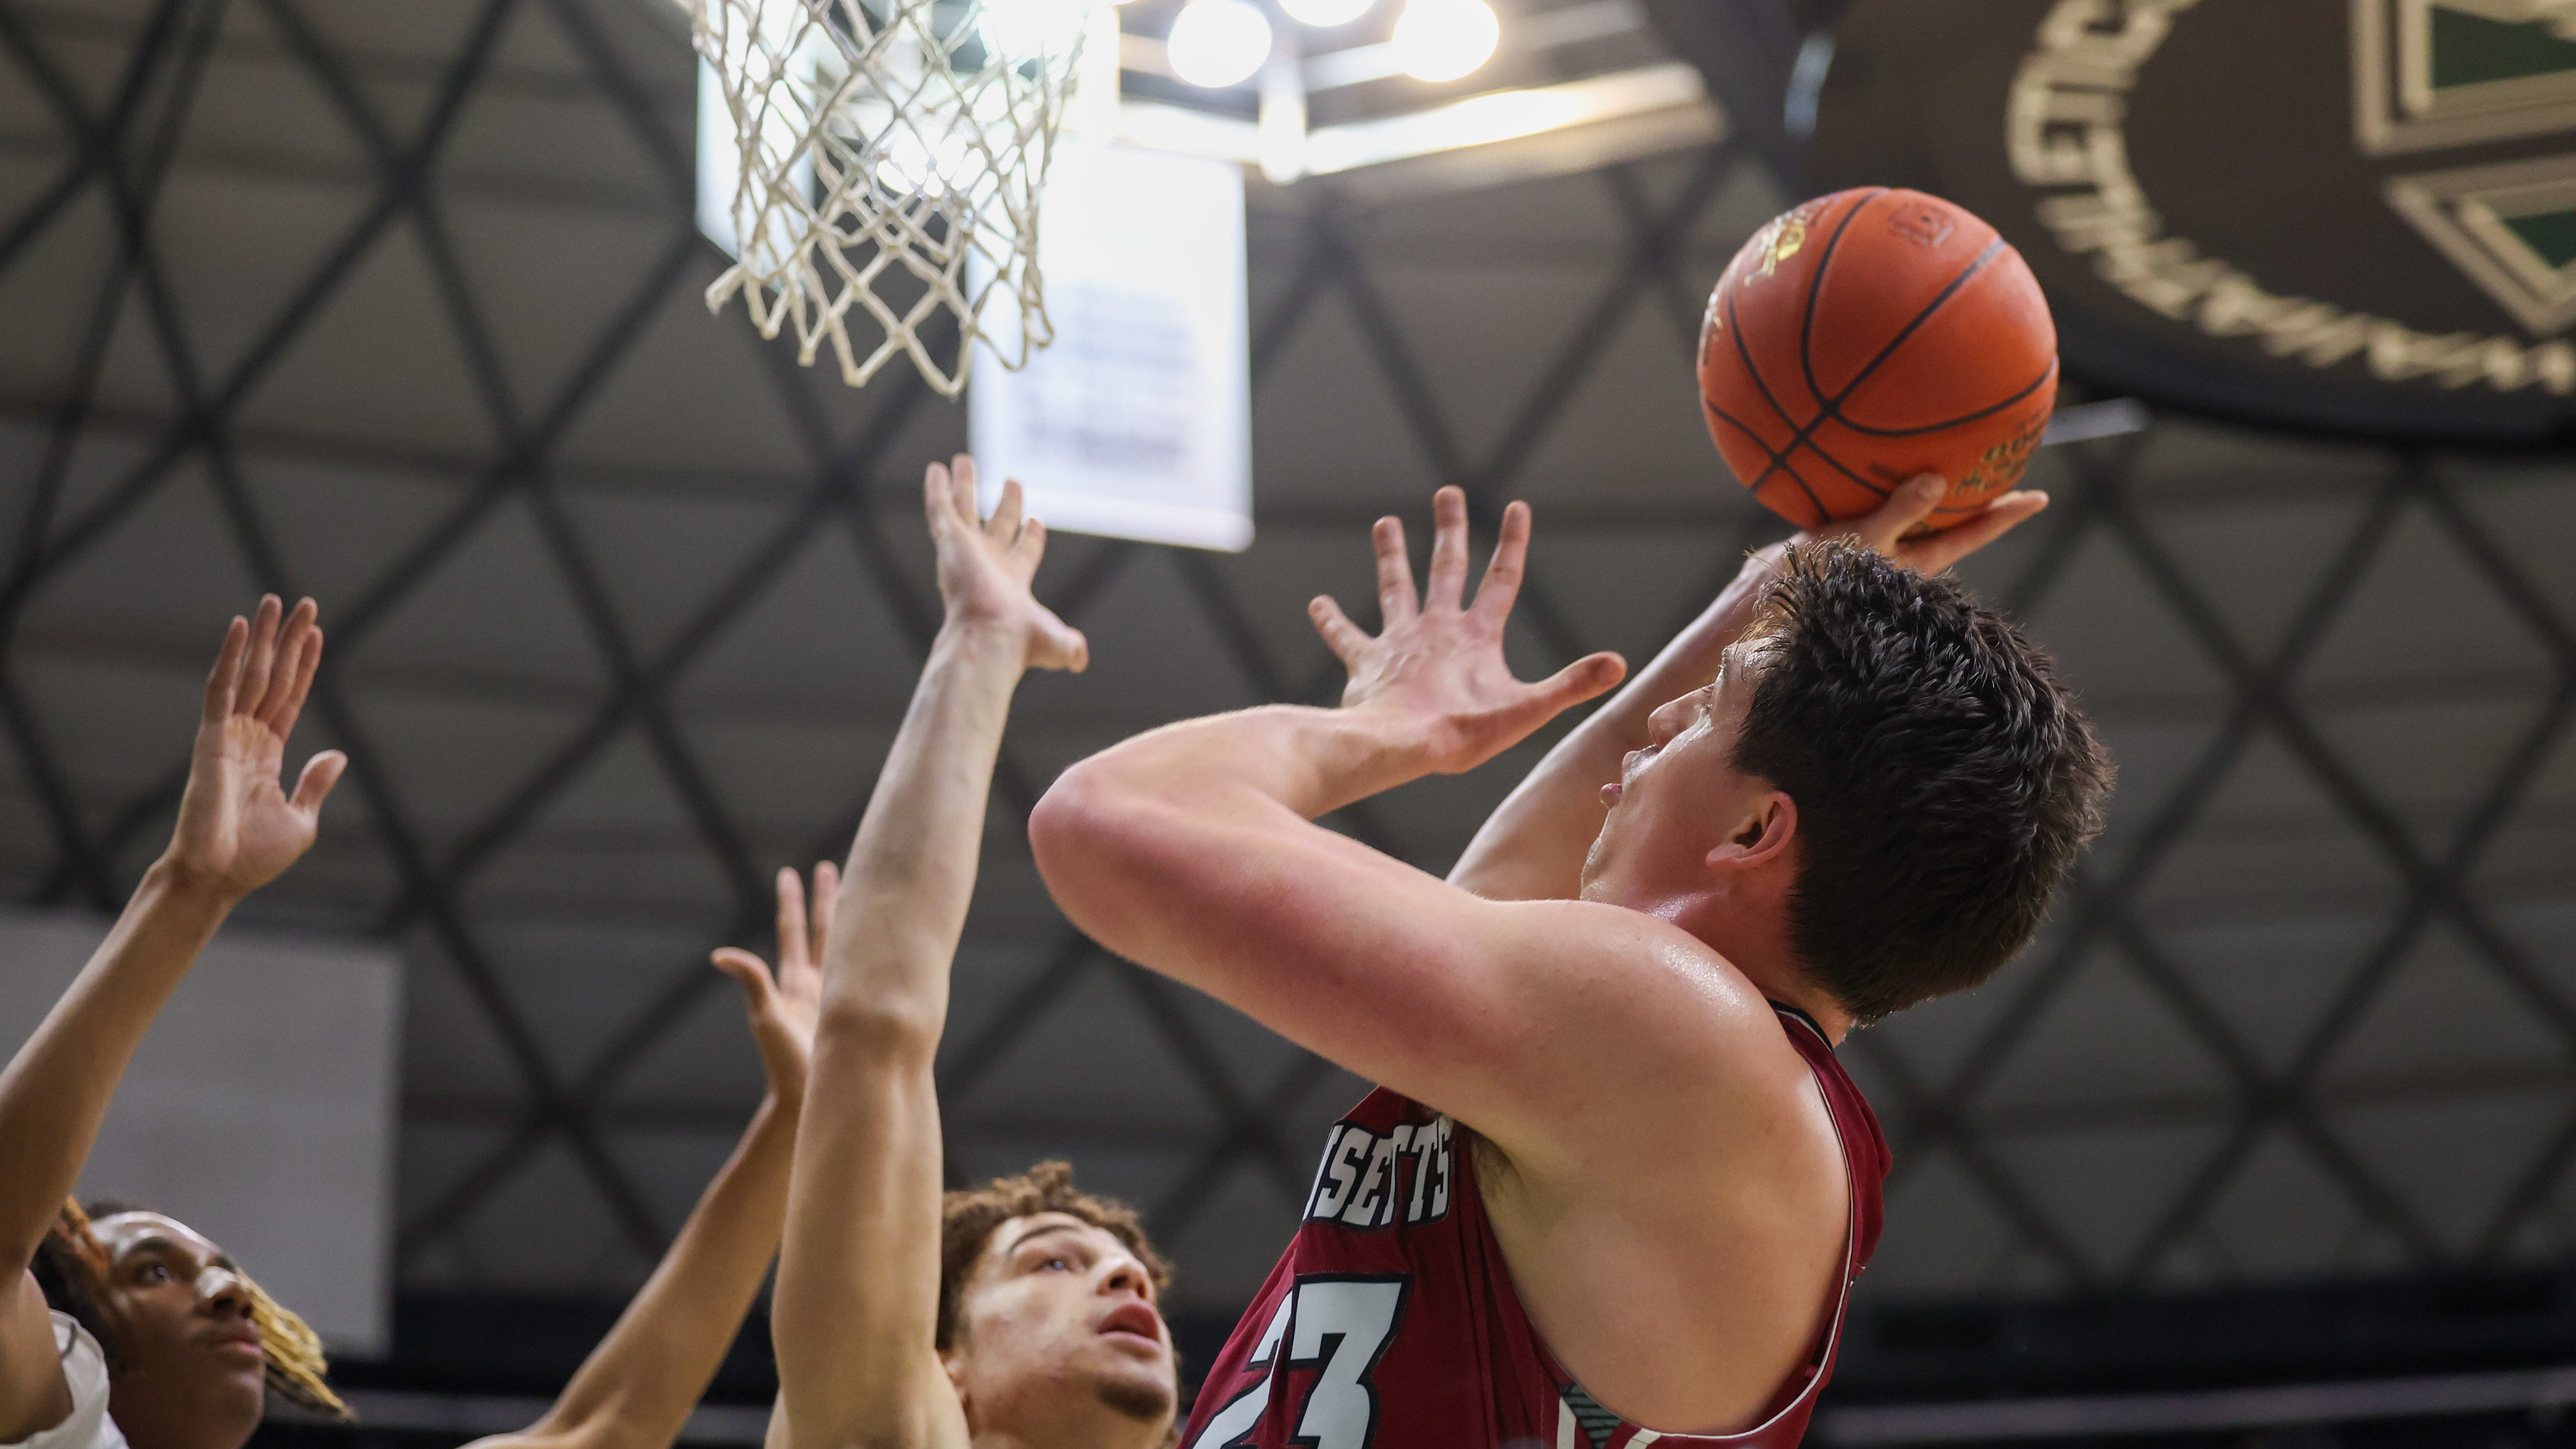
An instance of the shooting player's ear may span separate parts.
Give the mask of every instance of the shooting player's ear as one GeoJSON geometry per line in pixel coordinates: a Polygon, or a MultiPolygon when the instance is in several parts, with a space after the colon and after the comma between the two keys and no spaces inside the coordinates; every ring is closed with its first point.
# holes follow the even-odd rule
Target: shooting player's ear
{"type": "Polygon", "coordinates": [[[1796,833],[1797,815],[1794,800],[1784,792],[1773,790],[1755,799],[1706,858],[1713,869],[1738,870],[1761,866],[1779,859],[1796,833]]]}

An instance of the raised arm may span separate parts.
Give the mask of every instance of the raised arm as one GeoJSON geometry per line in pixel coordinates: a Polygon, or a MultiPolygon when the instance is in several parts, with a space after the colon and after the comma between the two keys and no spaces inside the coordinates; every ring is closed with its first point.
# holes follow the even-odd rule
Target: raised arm
{"type": "Polygon", "coordinates": [[[1545,1167],[1581,1146],[1566,1129],[1634,1095],[1636,1073],[1762,1029],[1779,1042],[1758,994],[1695,939],[1643,912],[1581,902],[1497,903],[1477,897],[1310,822],[1342,805],[1425,774],[1462,772],[1493,756],[1569,705],[1603,692],[1620,678],[1617,656],[1593,655],[1536,685],[1512,679],[1500,643],[1528,544],[1528,510],[1513,504],[1474,606],[1463,604],[1467,549],[1463,495],[1443,489],[1427,594],[1418,604],[1395,522],[1378,524],[1385,630],[1372,639],[1322,600],[1314,614],[1353,675],[1340,710],[1272,707],[1184,722],[1138,737],[1080,763],[1059,779],[1032,819],[1032,841],[1051,892],[1073,921],[1110,949],[1216,996],[1347,1069],[1453,1114],[1527,1165],[1545,1167]]]}
{"type": "Polygon", "coordinates": [[[965,1449],[965,1414],[934,1347],[939,1293],[942,1157],[932,1064],[947,1009],[949,971],[976,875],[989,788],[1012,693],[1027,667],[1081,669],[1088,659],[1084,639],[1035,602],[1028,588],[1043,552],[1043,526],[1022,518],[1019,485],[1009,484],[991,521],[978,523],[972,462],[961,457],[954,468],[932,466],[924,489],[946,617],[859,829],[841,887],[837,931],[828,943],[809,1101],[799,1132],[773,1324],[789,1440],[800,1449],[965,1449]]]}
{"type": "MultiPolygon", "coordinates": [[[[1696,619],[1661,650],[1650,664],[1556,745],[1483,824],[1448,876],[1451,882],[1492,900],[1570,899],[1576,896],[1585,855],[1601,823],[1600,788],[1618,778],[1623,757],[1647,743],[1648,717],[1661,705],[1706,686],[1716,677],[1720,656],[1752,623],[1761,598],[1790,544],[1810,538],[1857,537],[1904,567],[1937,574],[2047,506],[2047,495],[2033,490],[2001,494],[1977,517],[1940,533],[1913,539],[1904,537],[1947,493],[1938,475],[1925,475],[1904,485],[1874,514],[1753,552],[1738,575],[1696,619]]],[[[1379,538],[1381,580],[1388,576],[1387,537],[1379,538]]],[[[1395,535],[1395,566],[1403,568],[1401,535],[1395,535]]]]}
{"type": "Polygon", "coordinates": [[[235,903],[289,867],[313,843],[321,804],[347,763],[336,750],[314,756],[289,797],[279,783],[284,750],[321,657],[322,639],[309,598],[288,614],[269,596],[249,620],[233,619],[206,687],[189,775],[171,845],[150,868],[103,943],[37,1030],[0,1073],[0,1253],[0,1297],[0,1442],[12,1442],[60,1420],[71,1409],[43,1299],[27,1265],[79,1176],[123,1072],[158,1012],[235,903]]]}
{"type": "Polygon", "coordinates": [[[819,961],[838,889],[837,869],[828,862],[816,868],[810,928],[804,884],[792,869],[778,875],[777,973],[751,953],[728,947],[715,952],[715,965],[740,982],[769,1089],[739,1145],[709,1185],[654,1273],[543,1417],[525,1431],[479,1440],[471,1449],[663,1449],[673,1443],[726,1355],[777,1251],[786,1210],[792,1149],[803,1102],[820,993],[819,961]]]}

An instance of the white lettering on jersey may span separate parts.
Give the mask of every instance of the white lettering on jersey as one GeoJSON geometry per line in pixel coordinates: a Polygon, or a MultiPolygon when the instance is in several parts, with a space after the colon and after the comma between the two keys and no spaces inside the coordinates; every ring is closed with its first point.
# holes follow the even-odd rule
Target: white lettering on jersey
{"type": "Polygon", "coordinates": [[[1318,1373],[1297,1423],[1297,1442],[1322,1449],[1367,1449],[1374,1437],[1377,1401],[1369,1376],[1394,1335],[1409,1286],[1407,1279],[1326,1279],[1301,1278],[1287,1361],[1294,1367],[1316,1366],[1318,1373]]]}
{"type": "Polygon", "coordinates": [[[1270,1405],[1274,1386],[1287,1395],[1295,1392],[1276,1371],[1279,1366],[1317,1371],[1295,1416],[1295,1443],[1321,1449],[1372,1449],[1378,1406],[1370,1375],[1397,1333],[1411,1282],[1405,1277],[1322,1275],[1301,1276],[1282,1298],[1245,1368],[1262,1376],[1223,1407],[1192,1442],[1191,1449],[1241,1449],[1270,1405]]]}
{"type": "Polygon", "coordinates": [[[1329,1143],[1324,1164],[1325,1187],[1309,1216],[1319,1220],[1338,1217],[1359,1188],[1361,1173],[1376,1142],[1375,1134],[1357,1124],[1340,1124],[1338,1141],[1329,1143]]]}
{"type": "Polygon", "coordinates": [[[1311,1185],[1307,1202],[1307,1211],[1312,1212],[1325,1188],[1325,1173],[1342,1127],[1338,1123],[1328,1133],[1326,1150],[1319,1160],[1314,1181],[1311,1185]]]}
{"type": "Polygon", "coordinates": [[[1422,1155],[1417,1173],[1434,1179],[1433,1194],[1425,1216],[1427,1220],[1444,1219],[1449,1209],[1450,1187],[1452,1179],[1452,1120],[1443,1114],[1431,1125],[1436,1128],[1436,1142],[1431,1151],[1422,1155]]]}
{"type": "Polygon", "coordinates": [[[1393,1226],[1399,1219],[1411,1225],[1446,1218],[1452,1174],[1453,1123],[1444,1115],[1427,1122],[1398,1125],[1384,1136],[1348,1120],[1331,1129],[1304,1217],[1308,1222],[1334,1221],[1354,1229],[1371,1230],[1393,1226]]]}
{"type": "Polygon", "coordinates": [[[1245,1441],[1267,1405],[1271,1366],[1297,1300],[1294,1291],[1284,1296],[1257,1343],[1247,1369],[1262,1371],[1263,1377],[1213,1416],[1194,1444],[1193,1449],[1213,1449],[1245,1441]]]}
{"type": "Polygon", "coordinates": [[[1394,1139],[1390,1136],[1376,1138],[1373,1142],[1360,1188],[1342,1216],[1342,1221],[1351,1226],[1365,1228],[1378,1226],[1377,1219],[1380,1207],[1392,1197],[1388,1180],[1395,1172],[1394,1139]]]}

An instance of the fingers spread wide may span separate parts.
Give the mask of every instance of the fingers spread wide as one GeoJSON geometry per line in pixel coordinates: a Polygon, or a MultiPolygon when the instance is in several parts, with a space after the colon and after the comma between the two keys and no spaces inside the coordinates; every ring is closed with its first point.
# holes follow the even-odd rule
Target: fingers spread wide
{"type": "Polygon", "coordinates": [[[1435,537],[1428,570],[1426,601],[1432,609],[1460,609],[1469,562],[1468,515],[1464,491],[1453,486],[1439,489],[1434,498],[1435,537]]]}
{"type": "Polygon", "coordinates": [[[1391,516],[1379,519],[1372,529],[1382,629],[1412,617],[1418,612],[1419,603],[1401,521],[1391,516]]]}
{"type": "Polygon", "coordinates": [[[1531,530],[1530,510],[1526,503],[1516,501],[1506,506],[1496,546],[1476,595],[1473,608],[1478,615],[1498,627],[1509,614],[1522,581],[1531,530]]]}
{"type": "Polygon", "coordinates": [[[1333,598],[1319,595],[1308,606],[1310,620],[1332,652],[1346,665],[1351,664],[1359,652],[1371,642],[1368,635],[1350,620],[1333,598]]]}
{"type": "Polygon", "coordinates": [[[1607,692],[1618,684],[1625,675],[1625,660],[1616,653],[1604,651],[1588,655],[1531,687],[1549,702],[1549,715],[1607,692]]]}

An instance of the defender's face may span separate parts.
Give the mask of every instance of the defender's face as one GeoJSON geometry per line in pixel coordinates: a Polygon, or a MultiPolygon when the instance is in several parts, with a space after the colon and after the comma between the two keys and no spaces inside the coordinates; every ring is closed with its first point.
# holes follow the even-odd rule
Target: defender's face
{"type": "Polygon", "coordinates": [[[1744,641],[1725,650],[1718,677],[1711,685],[1662,705],[1649,719],[1649,745],[1626,756],[1620,780],[1601,789],[1608,814],[1585,862],[1582,897],[1653,910],[1657,903],[1691,895],[1704,886],[1706,858],[1728,824],[1771,791],[1770,783],[1734,767],[1734,746],[1758,679],[1758,641],[1744,641]]]}
{"type": "Polygon", "coordinates": [[[1068,1214],[1048,1212],[1007,1220],[993,1232],[963,1298],[951,1369],[975,1425],[1037,1427],[1088,1417],[1101,1407],[1139,1426],[1140,1442],[1155,1443],[1171,1424],[1178,1403],[1176,1361],[1168,1328],[1159,1311],[1151,1274],[1114,1234],[1068,1214]]]}
{"type": "Polygon", "coordinates": [[[265,1404],[265,1353],[251,1318],[251,1296],[235,1264],[215,1244],[185,1225],[157,1212],[126,1212],[96,1219],[92,1230],[110,1257],[104,1306],[116,1336],[111,1412],[137,1449],[163,1445],[240,1445],[256,1427],[265,1404]]]}

